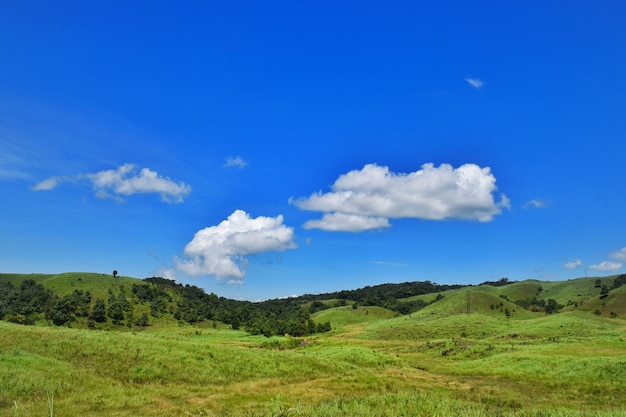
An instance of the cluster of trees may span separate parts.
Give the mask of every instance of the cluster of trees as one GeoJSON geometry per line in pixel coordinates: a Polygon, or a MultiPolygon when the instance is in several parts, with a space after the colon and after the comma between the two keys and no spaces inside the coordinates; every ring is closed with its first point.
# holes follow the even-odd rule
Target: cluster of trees
{"type": "Polygon", "coordinates": [[[429,281],[421,282],[409,282],[397,284],[385,284],[352,290],[282,299],[276,299],[259,302],[240,301],[219,297],[213,293],[208,294],[196,286],[178,284],[174,281],[159,277],[151,277],[133,285],[132,292],[142,302],[150,305],[151,314],[156,317],[162,314],[170,313],[178,320],[193,324],[205,320],[212,320],[229,324],[235,329],[242,329],[254,334],[262,334],[266,336],[288,334],[295,336],[303,336],[331,330],[330,323],[315,323],[310,316],[318,311],[339,305],[346,305],[348,301],[368,306],[380,306],[403,314],[407,314],[429,305],[422,300],[402,301],[398,299],[424,294],[434,293],[464,286],[458,285],[451,286],[435,284],[429,281]],[[332,299],[339,300],[335,303],[326,302],[332,299]]]}
{"type": "Polygon", "coordinates": [[[614,281],[612,289],[616,289],[626,284],[626,274],[622,274],[618,276],[614,281]]]}
{"type": "Polygon", "coordinates": [[[547,300],[548,301],[534,297],[532,298],[522,299],[515,301],[515,304],[523,308],[533,311],[545,311],[546,314],[551,314],[558,313],[558,311],[564,307],[555,300],[551,298],[547,300]]]}
{"type": "Polygon", "coordinates": [[[47,320],[52,324],[60,326],[69,324],[82,319],[86,320],[88,326],[92,328],[96,327],[96,323],[105,323],[109,321],[116,325],[125,324],[130,327],[134,326],[148,326],[148,316],[144,313],[135,319],[131,302],[127,299],[123,285],[120,289],[120,293],[116,295],[109,289],[108,306],[103,299],[92,300],[91,292],[75,289],[69,294],[60,296],[31,279],[26,279],[18,287],[8,282],[0,282],[0,319],[20,324],[32,325],[40,320],[47,320]]]}
{"type": "Polygon", "coordinates": [[[368,286],[354,290],[345,290],[337,292],[314,295],[305,295],[297,298],[310,301],[332,299],[349,300],[365,306],[378,306],[383,307],[401,314],[409,314],[427,306],[429,304],[421,300],[415,300],[407,301],[403,299],[419,295],[432,294],[453,289],[464,288],[464,285],[439,285],[430,281],[418,281],[414,282],[408,282],[391,284],[391,283],[372,286],[368,286]]]}
{"type": "Polygon", "coordinates": [[[206,293],[199,287],[177,284],[173,281],[162,278],[154,277],[133,285],[129,293],[124,285],[119,285],[119,291],[108,290],[108,299],[93,298],[90,292],[76,289],[70,294],[60,296],[31,279],[27,279],[18,286],[5,282],[0,282],[0,319],[21,324],[31,325],[41,320],[46,320],[55,325],[67,325],[80,320],[91,328],[100,328],[105,324],[146,327],[150,324],[150,316],[156,318],[167,315],[181,322],[193,324],[206,320],[229,324],[235,329],[244,329],[253,334],[262,334],[266,336],[288,334],[295,336],[303,336],[331,330],[330,323],[315,323],[311,318],[312,311],[305,305],[292,299],[282,300],[272,300],[260,303],[232,300],[206,293]]]}
{"type": "Polygon", "coordinates": [[[612,287],[609,288],[609,286],[601,283],[603,282],[598,278],[595,282],[595,287],[600,289],[600,298],[603,299],[608,298],[610,291],[618,288],[625,284],[626,284],[626,274],[620,274],[614,281],[612,287]]]}
{"type": "Polygon", "coordinates": [[[228,324],[235,329],[243,329],[253,334],[262,334],[266,336],[288,334],[295,336],[303,336],[331,330],[330,323],[315,323],[311,317],[312,312],[302,300],[292,299],[279,299],[256,303],[228,299],[212,293],[208,294],[202,289],[194,286],[178,284],[171,280],[159,277],[145,278],[142,283],[133,284],[132,293],[142,302],[150,305],[150,311],[153,316],[158,317],[163,314],[172,314],[175,319],[192,324],[206,320],[217,321],[228,324]]]}
{"type": "Polygon", "coordinates": [[[371,305],[382,306],[385,302],[419,295],[436,293],[453,289],[463,288],[465,285],[439,285],[430,281],[417,281],[413,282],[408,282],[393,284],[390,283],[373,286],[367,286],[360,289],[352,290],[346,290],[314,296],[305,295],[303,298],[311,297],[315,299],[327,299],[332,298],[353,300],[363,305],[371,305]]]}
{"type": "Polygon", "coordinates": [[[502,277],[500,280],[496,281],[486,281],[480,284],[481,285],[488,285],[492,286],[497,287],[508,285],[515,282],[516,281],[510,281],[508,277],[502,277]]]}
{"type": "Polygon", "coordinates": [[[0,319],[21,324],[33,324],[40,319],[44,318],[56,325],[63,325],[74,320],[78,317],[87,317],[90,311],[91,295],[89,291],[74,290],[71,294],[61,297],[31,279],[27,279],[17,287],[8,282],[0,282],[0,319]]]}

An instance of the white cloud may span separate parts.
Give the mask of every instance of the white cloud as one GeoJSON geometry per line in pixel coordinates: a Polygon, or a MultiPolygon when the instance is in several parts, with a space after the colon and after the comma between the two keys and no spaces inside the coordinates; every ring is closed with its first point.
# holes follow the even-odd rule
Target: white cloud
{"type": "Polygon", "coordinates": [[[85,179],[91,182],[96,196],[100,198],[112,198],[123,202],[123,196],[151,193],[159,194],[162,200],[169,203],[180,203],[191,191],[191,187],[183,182],[177,183],[166,177],[162,176],[148,168],[143,168],[138,172],[133,164],[125,164],[115,169],[105,170],[94,173],[79,175],[73,178],[67,177],[51,177],[44,180],[32,187],[33,191],[51,190],[55,188],[62,182],[85,179]]]}
{"type": "Polygon", "coordinates": [[[598,264],[594,265],[591,265],[589,268],[593,270],[602,271],[614,271],[618,270],[622,268],[623,264],[619,262],[603,261],[598,264]]]}
{"type": "Polygon", "coordinates": [[[177,183],[166,177],[160,176],[157,172],[153,171],[148,168],[144,168],[137,174],[135,168],[132,164],[125,164],[114,170],[107,170],[92,174],[87,174],[86,177],[91,181],[98,196],[103,197],[111,196],[116,197],[123,195],[127,196],[135,194],[148,193],[155,193],[159,194],[164,202],[182,202],[184,197],[191,192],[191,187],[183,182],[177,183]]]}
{"type": "Polygon", "coordinates": [[[241,157],[237,156],[238,157],[228,157],[224,165],[226,167],[236,167],[241,169],[248,165],[248,163],[244,161],[241,157]]]}
{"type": "Polygon", "coordinates": [[[623,248],[617,251],[611,252],[609,255],[611,258],[616,260],[626,262],[626,247],[623,247],[623,248]]]}
{"type": "Polygon", "coordinates": [[[447,163],[437,167],[429,163],[423,165],[420,170],[406,174],[389,172],[389,168],[372,164],[365,165],[362,170],[354,170],[340,176],[331,187],[332,191],[324,194],[320,192],[313,194],[309,198],[289,199],[291,203],[304,210],[324,212],[322,219],[309,221],[302,227],[334,231],[349,231],[354,232],[389,227],[389,218],[417,218],[433,220],[441,220],[451,218],[484,222],[492,220],[493,216],[501,213],[503,207],[510,208],[509,198],[502,194],[500,202],[495,202],[493,194],[496,190],[495,179],[488,168],[482,168],[474,164],[465,164],[456,169],[447,163]]]}
{"type": "Polygon", "coordinates": [[[42,191],[51,190],[55,188],[62,182],[68,180],[64,177],[50,177],[38,183],[31,188],[32,190],[37,191],[42,191]]]}
{"type": "Polygon", "coordinates": [[[467,77],[465,80],[473,87],[477,89],[480,89],[485,83],[481,80],[477,78],[467,77]]]}
{"type": "Polygon", "coordinates": [[[328,231],[341,231],[358,232],[366,230],[385,228],[390,226],[388,219],[383,217],[357,215],[333,212],[334,213],[327,213],[319,220],[311,220],[306,222],[302,227],[306,229],[320,229],[328,231]]]}
{"type": "Polygon", "coordinates": [[[583,264],[581,260],[580,259],[576,259],[576,260],[569,261],[564,264],[564,267],[568,269],[575,269],[579,267],[583,264]]]}
{"type": "Polygon", "coordinates": [[[241,284],[246,272],[248,261],[244,256],[257,254],[270,251],[280,251],[295,248],[293,228],[283,225],[283,215],[275,217],[263,217],[251,218],[245,211],[237,210],[218,225],[205,228],[197,232],[191,242],[187,244],[184,250],[185,259],[175,259],[179,270],[194,276],[205,275],[213,275],[219,279],[228,278],[230,283],[241,284]]]}
{"type": "Polygon", "coordinates": [[[523,208],[525,208],[525,209],[530,207],[537,208],[543,208],[547,206],[547,202],[537,199],[533,199],[524,204],[523,208]]]}

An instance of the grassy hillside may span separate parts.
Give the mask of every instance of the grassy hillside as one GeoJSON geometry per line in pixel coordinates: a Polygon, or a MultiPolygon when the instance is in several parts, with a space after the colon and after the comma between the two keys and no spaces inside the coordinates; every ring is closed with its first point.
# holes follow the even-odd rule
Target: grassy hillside
{"type": "Polygon", "coordinates": [[[373,306],[362,306],[355,308],[351,306],[344,306],[333,308],[319,312],[313,315],[314,319],[319,322],[330,322],[333,329],[340,331],[347,326],[357,324],[370,323],[388,319],[398,316],[398,313],[379,307],[373,306]]]}
{"type": "Polygon", "coordinates": [[[0,415],[42,415],[48,413],[48,399],[53,398],[55,415],[127,416],[200,415],[344,415],[349,411],[362,416],[393,415],[433,415],[457,410],[455,415],[488,416],[492,415],[581,416],[592,410],[599,416],[624,416],[622,396],[626,374],[625,322],[582,313],[564,313],[528,320],[459,315],[417,324],[406,324],[413,319],[402,317],[354,323],[361,331],[334,332],[289,345],[291,349],[272,349],[268,339],[286,343],[290,338],[269,339],[236,331],[175,325],[133,333],[107,332],[55,327],[33,327],[0,322],[0,382],[0,415]],[[410,338],[399,332],[411,328],[410,338]]]}
{"type": "Polygon", "coordinates": [[[0,274],[0,281],[10,282],[18,286],[27,279],[31,279],[56,293],[61,296],[72,293],[76,289],[86,291],[90,291],[93,297],[107,299],[109,290],[118,291],[121,285],[130,293],[133,283],[140,283],[140,279],[122,276],[114,278],[112,274],[87,273],[83,272],[68,272],[59,274],[0,274]]]}
{"type": "MultiPolygon", "coordinates": [[[[147,327],[108,326],[109,331],[51,326],[43,320],[33,327],[0,321],[0,416],[242,416],[246,415],[267,416],[506,416],[539,417],[626,416],[623,398],[626,387],[626,312],[622,313],[626,287],[616,288],[602,300],[594,278],[560,283],[529,281],[499,286],[485,285],[416,296],[429,305],[406,316],[378,306],[356,305],[342,298],[343,306],[326,308],[310,316],[317,323],[331,322],[333,331],[302,337],[252,335],[209,320],[190,325],[180,320],[157,318],[147,327]],[[561,303],[576,302],[555,315],[521,309],[514,301],[538,296],[557,299],[561,303]],[[578,294],[589,294],[578,301],[570,299],[578,294]],[[470,315],[466,314],[468,290],[470,299],[470,315]]],[[[110,289],[117,293],[121,284],[127,293],[141,280],[83,273],[49,275],[0,275],[0,281],[20,283],[30,278],[66,296],[77,289],[107,295],[110,289]]],[[[308,311],[314,304],[309,300],[296,306],[308,311]]],[[[323,307],[341,304],[330,300],[323,307]]],[[[290,305],[270,304],[273,309],[290,305]]]]}

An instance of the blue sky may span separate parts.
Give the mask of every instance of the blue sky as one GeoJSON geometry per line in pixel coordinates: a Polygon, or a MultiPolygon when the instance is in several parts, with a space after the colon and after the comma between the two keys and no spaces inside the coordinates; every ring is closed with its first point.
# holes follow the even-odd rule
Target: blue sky
{"type": "Polygon", "coordinates": [[[5,2],[0,7],[0,229],[0,271],[56,273],[68,271],[113,272],[135,277],[166,276],[230,298],[253,300],[357,288],[378,283],[429,280],[439,283],[478,283],[499,278],[557,280],[624,273],[626,261],[626,53],[626,3],[607,1],[504,2],[498,1],[326,2],[125,2],[111,1],[5,2]]]}

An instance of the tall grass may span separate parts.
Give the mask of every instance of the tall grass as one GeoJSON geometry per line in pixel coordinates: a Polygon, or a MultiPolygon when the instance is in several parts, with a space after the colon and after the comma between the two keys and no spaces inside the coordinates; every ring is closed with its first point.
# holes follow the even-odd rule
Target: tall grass
{"type": "Polygon", "coordinates": [[[156,326],[140,332],[97,331],[51,327],[27,327],[0,321],[0,416],[41,416],[52,413],[59,416],[245,416],[512,416],[539,417],[626,416],[623,405],[626,382],[626,322],[597,317],[591,314],[571,313],[518,320],[475,314],[450,316],[437,320],[416,320],[406,317],[392,318],[383,311],[354,310],[350,307],[323,313],[345,323],[346,329],[312,337],[306,341],[284,337],[266,338],[231,330],[174,325],[156,326]]]}

